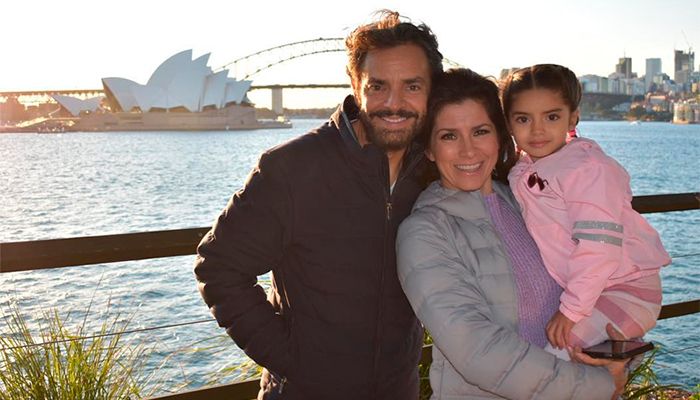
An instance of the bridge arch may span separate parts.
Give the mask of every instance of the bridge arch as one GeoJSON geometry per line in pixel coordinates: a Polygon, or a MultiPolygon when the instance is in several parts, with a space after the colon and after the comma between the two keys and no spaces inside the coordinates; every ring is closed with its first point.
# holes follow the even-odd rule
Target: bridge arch
{"type": "MultiPolygon", "coordinates": [[[[263,71],[283,63],[300,58],[318,54],[338,52],[345,52],[345,38],[336,37],[334,38],[321,38],[299,41],[268,48],[237,59],[217,68],[217,71],[228,69],[238,79],[247,79],[263,71]]],[[[443,62],[444,67],[460,67],[462,65],[444,57],[443,62]]]]}

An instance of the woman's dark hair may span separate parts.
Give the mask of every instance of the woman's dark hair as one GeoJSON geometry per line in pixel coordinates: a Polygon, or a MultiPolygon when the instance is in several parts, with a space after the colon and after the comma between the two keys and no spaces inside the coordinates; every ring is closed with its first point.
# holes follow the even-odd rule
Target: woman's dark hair
{"type": "Polygon", "coordinates": [[[572,71],[565,67],[554,64],[539,64],[526,68],[518,69],[507,77],[502,84],[501,92],[501,96],[504,112],[507,117],[510,113],[514,97],[518,94],[524,91],[537,88],[548,89],[560,94],[572,113],[578,109],[581,100],[582,92],[581,85],[576,76],[572,71]]]}
{"type": "Polygon", "coordinates": [[[377,21],[360,26],[351,32],[345,41],[348,58],[347,72],[354,86],[359,80],[363,64],[369,51],[375,49],[385,49],[407,44],[413,44],[422,48],[426,55],[433,77],[443,71],[442,64],[443,55],[438,51],[438,44],[437,39],[428,26],[424,24],[416,25],[410,22],[403,22],[399,13],[388,10],[382,10],[376,13],[380,16],[377,21]]]}
{"type": "MultiPolygon", "coordinates": [[[[428,149],[430,145],[430,138],[435,125],[438,114],[445,106],[460,103],[466,100],[472,100],[482,104],[496,130],[499,147],[498,159],[492,175],[492,179],[505,183],[509,172],[517,160],[514,143],[507,129],[506,121],[501,106],[498,88],[494,80],[482,76],[472,70],[460,68],[461,69],[451,69],[438,76],[434,83],[428,102],[425,128],[418,139],[428,149]]],[[[437,178],[435,176],[429,176],[425,179],[437,178]]],[[[436,174],[435,169],[431,174],[436,174]]]]}

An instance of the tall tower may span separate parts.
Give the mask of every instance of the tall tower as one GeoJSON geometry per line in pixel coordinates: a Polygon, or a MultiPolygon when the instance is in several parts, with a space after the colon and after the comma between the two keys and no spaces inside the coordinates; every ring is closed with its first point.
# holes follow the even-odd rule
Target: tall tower
{"type": "Polygon", "coordinates": [[[616,66],[616,72],[619,74],[623,75],[624,77],[628,79],[632,77],[632,59],[628,57],[622,57],[624,58],[619,58],[619,62],[616,66]]]}
{"type": "Polygon", "coordinates": [[[674,81],[678,84],[683,84],[688,83],[690,75],[694,70],[694,53],[691,47],[687,53],[681,50],[674,50],[674,81]]]}
{"type": "Polygon", "coordinates": [[[648,92],[653,82],[654,77],[662,72],[662,63],[660,58],[648,58],[646,60],[645,83],[645,90],[648,92]]]}

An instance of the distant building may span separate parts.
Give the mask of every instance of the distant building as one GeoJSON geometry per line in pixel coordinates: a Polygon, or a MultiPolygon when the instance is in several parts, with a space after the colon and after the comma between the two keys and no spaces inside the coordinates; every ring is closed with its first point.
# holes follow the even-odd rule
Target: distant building
{"type": "Polygon", "coordinates": [[[674,81],[678,84],[684,85],[690,83],[690,75],[694,70],[694,53],[691,48],[687,53],[681,50],[674,50],[674,81]]]}
{"type": "Polygon", "coordinates": [[[258,121],[254,106],[246,95],[253,81],[230,78],[226,69],[215,72],[208,66],[209,53],[192,60],[192,50],[186,50],[172,56],[166,60],[154,71],[146,84],[141,84],[125,78],[112,77],[102,78],[104,97],[83,100],[66,96],[52,96],[77,119],[68,129],[74,130],[94,131],[168,130],[224,130],[291,127],[290,123],[283,119],[272,121],[258,121]]]}
{"type": "Polygon", "coordinates": [[[654,81],[654,77],[662,73],[662,62],[660,58],[646,58],[645,83],[645,90],[648,91],[650,90],[654,81]]]}
{"type": "Polygon", "coordinates": [[[589,74],[579,77],[579,81],[580,81],[584,92],[589,93],[608,93],[611,91],[609,89],[608,78],[596,75],[589,74]]]}
{"type": "Polygon", "coordinates": [[[616,66],[616,73],[623,75],[623,77],[628,79],[633,77],[632,76],[632,59],[628,57],[622,57],[624,58],[619,58],[619,62],[616,66]]]}

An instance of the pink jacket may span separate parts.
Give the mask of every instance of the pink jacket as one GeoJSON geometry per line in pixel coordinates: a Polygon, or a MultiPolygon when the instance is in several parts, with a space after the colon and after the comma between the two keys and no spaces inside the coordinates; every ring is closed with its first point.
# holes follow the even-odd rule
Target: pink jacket
{"type": "Polygon", "coordinates": [[[540,249],[544,263],[550,274],[564,289],[561,299],[560,311],[568,318],[575,322],[590,314],[599,296],[605,288],[654,274],[671,261],[661,242],[658,234],[641,215],[631,208],[632,196],[628,173],[615,160],[605,154],[594,141],[583,138],[575,138],[557,152],[535,162],[528,156],[523,156],[509,174],[510,186],[521,207],[526,226],[540,249]]]}

